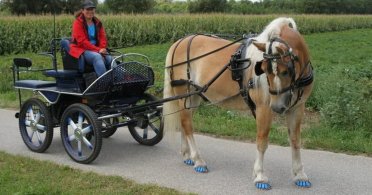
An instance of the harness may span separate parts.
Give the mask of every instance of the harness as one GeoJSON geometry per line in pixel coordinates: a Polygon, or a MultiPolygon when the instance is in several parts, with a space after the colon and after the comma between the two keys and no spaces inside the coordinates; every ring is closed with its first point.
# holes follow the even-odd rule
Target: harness
{"type": "Polygon", "coordinates": [[[254,40],[255,39],[250,39],[254,36],[250,35],[252,36],[247,37],[232,56],[230,62],[230,69],[232,73],[232,80],[238,82],[239,86],[239,92],[250,109],[255,119],[256,117],[256,106],[249,94],[249,89],[251,89],[254,87],[253,80],[249,80],[248,83],[247,87],[245,87],[243,82],[244,80],[244,70],[250,67],[251,63],[250,59],[246,58],[246,49],[251,45],[254,40]]]}
{"type": "MultiPolygon", "coordinates": [[[[244,78],[244,70],[251,66],[251,62],[249,58],[246,58],[246,50],[255,39],[250,39],[255,35],[246,36],[222,47],[194,58],[190,59],[191,44],[195,37],[199,36],[200,34],[192,36],[188,41],[186,61],[174,64],[175,51],[179,45],[186,37],[182,38],[176,45],[173,51],[171,65],[165,68],[170,68],[170,73],[171,83],[170,81],[171,87],[187,85],[188,95],[185,95],[185,98],[190,97],[192,95],[198,95],[206,101],[209,101],[204,94],[213,83],[216,80],[228,69],[232,71],[232,80],[238,82],[239,86],[239,93],[236,95],[241,95],[251,111],[253,116],[256,118],[256,106],[249,94],[249,90],[254,87],[254,82],[251,78],[246,86],[243,84],[244,78]],[[194,83],[191,79],[191,62],[212,54],[228,47],[243,40],[243,41],[235,53],[231,57],[230,61],[206,84],[204,86],[200,86],[194,83]],[[174,80],[173,73],[173,68],[186,64],[187,66],[187,80],[184,79],[174,80]],[[190,87],[192,86],[197,90],[190,93],[190,87]]],[[[301,99],[304,91],[303,87],[310,85],[313,81],[313,70],[310,60],[302,69],[299,78],[296,80],[295,62],[298,61],[298,56],[294,55],[291,48],[287,42],[279,38],[272,38],[270,42],[268,53],[263,54],[265,60],[267,60],[269,64],[268,69],[269,73],[272,72],[272,62],[290,55],[291,61],[285,65],[287,65],[291,79],[291,83],[288,87],[278,90],[273,90],[269,89],[269,93],[272,95],[279,95],[288,91],[292,92],[291,93],[290,99],[291,101],[294,90],[298,90],[296,101],[290,108],[296,105],[301,99]],[[284,44],[289,49],[284,55],[277,54],[273,54],[272,49],[273,42],[279,42],[284,44]],[[305,77],[303,77],[306,68],[310,68],[310,74],[305,77]]],[[[212,37],[219,38],[212,35],[203,35],[212,37]]],[[[235,95],[230,97],[235,97],[235,95]]]]}
{"type": "MultiPolygon", "coordinates": [[[[249,45],[253,42],[253,39],[249,39],[255,35],[245,36],[228,44],[224,46],[207,53],[194,58],[190,59],[190,50],[192,42],[194,38],[201,34],[196,34],[198,35],[194,35],[189,39],[187,49],[187,60],[176,64],[174,64],[174,58],[176,49],[179,45],[186,37],[182,38],[176,45],[173,51],[171,65],[165,68],[170,68],[170,75],[171,81],[170,83],[172,87],[179,86],[187,85],[188,89],[188,93],[190,93],[190,86],[192,86],[198,91],[200,92],[196,94],[203,98],[204,101],[209,101],[203,93],[205,93],[209,87],[226,69],[230,69],[232,73],[232,79],[238,83],[240,89],[238,95],[240,94],[250,109],[254,117],[257,117],[255,112],[256,108],[255,104],[249,95],[248,90],[253,87],[253,81],[249,81],[248,88],[244,87],[243,81],[244,79],[243,70],[244,70],[250,67],[251,63],[250,59],[246,58],[246,50],[249,45]],[[215,76],[214,78],[205,85],[203,87],[199,86],[192,81],[190,73],[191,71],[191,62],[206,56],[210,55],[237,43],[243,40],[243,42],[232,56],[229,63],[224,66],[215,76]],[[187,80],[184,79],[174,80],[173,73],[173,68],[185,64],[187,65],[187,80]]],[[[203,35],[212,37],[219,38],[213,35],[203,35]]],[[[235,97],[235,95],[231,97],[235,97]]]]}
{"type": "MultiPolygon", "coordinates": [[[[289,86],[279,90],[271,90],[269,87],[269,93],[272,95],[279,95],[284,93],[288,91],[290,91],[290,102],[291,101],[294,90],[298,90],[296,101],[294,103],[290,108],[294,107],[301,99],[303,94],[304,90],[303,88],[309,85],[313,82],[313,68],[310,61],[304,65],[297,80],[296,79],[296,73],[295,62],[299,60],[297,56],[291,51],[293,51],[291,47],[290,47],[288,43],[281,39],[276,37],[270,40],[270,44],[269,46],[268,53],[264,53],[263,55],[264,59],[268,61],[268,72],[272,74],[272,62],[276,62],[276,60],[289,56],[291,60],[290,62],[285,65],[288,67],[289,74],[291,77],[291,83],[289,86]],[[284,44],[288,49],[288,51],[284,54],[273,54],[272,50],[272,46],[274,42],[278,42],[284,44]],[[308,76],[303,76],[306,69],[306,68],[310,68],[310,72],[308,76]]],[[[268,83],[270,86],[269,82],[268,83]]]]}

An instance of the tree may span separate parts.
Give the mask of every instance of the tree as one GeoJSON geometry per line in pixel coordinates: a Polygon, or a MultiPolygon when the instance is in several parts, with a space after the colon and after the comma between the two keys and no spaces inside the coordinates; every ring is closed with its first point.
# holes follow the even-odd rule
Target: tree
{"type": "MultiPolygon", "coordinates": [[[[3,4],[9,9],[12,14],[20,15],[31,14],[39,14],[54,13],[58,14],[63,13],[73,13],[78,10],[82,8],[81,7],[82,0],[3,0],[3,4]]],[[[97,4],[98,0],[93,0],[93,2],[97,4]]]]}
{"type": "Polygon", "coordinates": [[[198,0],[194,1],[190,1],[189,4],[189,12],[192,13],[199,13],[218,12],[224,12],[226,11],[228,7],[228,3],[227,0],[198,0]]]}
{"type": "Polygon", "coordinates": [[[155,1],[153,0],[110,0],[106,0],[105,3],[108,7],[110,9],[114,12],[112,13],[142,13],[147,12],[152,9],[155,5],[155,1]]]}

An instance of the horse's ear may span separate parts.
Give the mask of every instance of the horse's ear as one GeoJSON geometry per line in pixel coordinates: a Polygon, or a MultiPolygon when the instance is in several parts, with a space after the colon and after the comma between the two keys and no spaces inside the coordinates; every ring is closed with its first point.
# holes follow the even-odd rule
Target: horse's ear
{"type": "Polygon", "coordinates": [[[257,47],[260,51],[265,52],[266,52],[266,43],[263,43],[253,42],[253,45],[257,47]]]}
{"type": "Polygon", "coordinates": [[[264,73],[264,71],[262,65],[263,61],[260,61],[256,62],[255,68],[255,72],[257,76],[259,76],[264,73]]]}

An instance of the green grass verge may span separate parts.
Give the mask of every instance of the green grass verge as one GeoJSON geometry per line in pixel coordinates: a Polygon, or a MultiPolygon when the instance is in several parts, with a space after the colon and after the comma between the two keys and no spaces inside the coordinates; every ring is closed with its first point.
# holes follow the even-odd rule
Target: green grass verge
{"type": "Polygon", "coordinates": [[[154,185],[141,185],[129,180],[124,179],[118,176],[105,176],[90,172],[85,172],[65,166],[56,165],[50,162],[35,160],[28,158],[6,154],[6,153],[0,151],[0,194],[147,194],[183,194],[175,190],[154,185]]]}

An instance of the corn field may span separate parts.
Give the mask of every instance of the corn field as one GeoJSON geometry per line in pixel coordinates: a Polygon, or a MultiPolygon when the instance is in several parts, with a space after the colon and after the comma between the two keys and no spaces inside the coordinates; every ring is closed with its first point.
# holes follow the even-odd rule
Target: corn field
{"type": "MultiPolygon", "coordinates": [[[[247,33],[259,33],[270,21],[279,16],[275,15],[237,15],[215,14],[209,14],[195,15],[183,14],[181,15],[119,15],[111,16],[109,15],[99,16],[105,27],[109,42],[109,47],[119,47],[129,45],[152,44],[174,41],[188,34],[199,33],[233,34],[240,35],[247,33]]],[[[47,51],[50,47],[50,41],[53,37],[53,16],[28,16],[24,17],[4,17],[0,18],[0,55],[17,53],[47,51]]],[[[305,34],[361,28],[372,28],[372,15],[294,15],[293,17],[297,23],[301,33],[305,34]]],[[[74,17],[65,15],[56,17],[56,37],[71,37],[71,28],[74,17]]]]}

